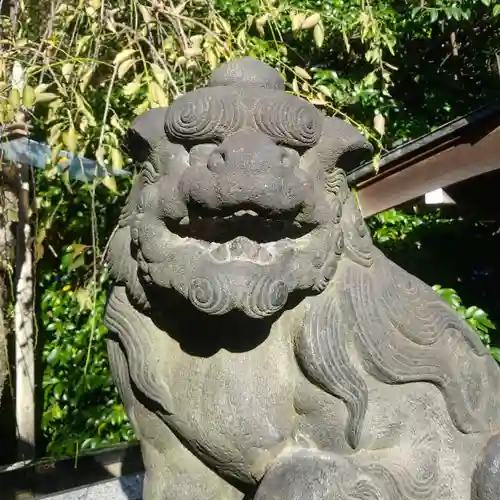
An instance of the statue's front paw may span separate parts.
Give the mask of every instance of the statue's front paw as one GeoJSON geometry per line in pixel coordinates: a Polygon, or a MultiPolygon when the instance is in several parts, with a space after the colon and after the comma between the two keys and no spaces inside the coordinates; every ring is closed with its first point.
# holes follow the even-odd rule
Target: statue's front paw
{"type": "Polygon", "coordinates": [[[478,460],[472,480],[472,500],[500,500],[500,433],[490,438],[478,460]]]}
{"type": "Polygon", "coordinates": [[[340,500],[354,498],[378,499],[385,498],[382,491],[348,459],[332,454],[323,453],[312,450],[300,450],[289,455],[280,457],[279,461],[270,468],[264,477],[253,500],[340,500]]]}

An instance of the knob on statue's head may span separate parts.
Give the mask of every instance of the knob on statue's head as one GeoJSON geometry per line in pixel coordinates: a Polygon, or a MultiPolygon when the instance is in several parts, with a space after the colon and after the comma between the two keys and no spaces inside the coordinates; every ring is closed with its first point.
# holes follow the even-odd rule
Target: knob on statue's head
{"type": "Polygon", "coordinates": [[[244,57],[236,60],[229,61],[214,70],[209,81],[208,86],[249,86],[280,90],[285,90],[285,83],[279,72],[275,69],[258,60],[248,57],[244,57]]]}

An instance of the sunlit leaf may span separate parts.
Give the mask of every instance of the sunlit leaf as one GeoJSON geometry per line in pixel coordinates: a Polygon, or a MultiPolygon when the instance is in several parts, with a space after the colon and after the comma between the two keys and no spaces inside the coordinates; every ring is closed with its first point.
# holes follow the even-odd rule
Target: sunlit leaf
{"type": "Polygon", "coordinates": [[[129,48],[122,51],[115,56],[114,61],[115,66],[117,66],[133,56],[136,52],[136,50],[131,48],[129,48]]]}
{"type": "Polygon", "coordinates": [[[310,80],[311,78],[311,77],[308,72],[304,69],[298,66],[296,66],[295,65],[294,70],[297,76],[306,80],[310,80]]]}
{"type": "Polygon", "coordinates": [[[313,28],[319,23],[321,19],[321,15],[318,13],[314,13],[308,17],[304,20],[301,26],[301,29],[309,29],[313,28]]]}

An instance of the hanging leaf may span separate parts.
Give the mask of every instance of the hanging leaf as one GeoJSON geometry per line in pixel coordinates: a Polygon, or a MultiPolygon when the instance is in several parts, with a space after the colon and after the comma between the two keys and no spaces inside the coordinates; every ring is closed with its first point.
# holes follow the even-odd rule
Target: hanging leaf
{"type": "Polygon", "coordinates": [[[291,17],[292,31],[295,32],[299,30],[304,22],[306,18],[304,14],[298,13],[297,14],[293,14],[289,17],[291,17]]]}
{"type": "Polygon", "coordinates": [[[381,136],[385,134],[385,119],[381,114],[377,113],[376,113],[373,120],[373,124],[374,128],[381,136]]]}
{"type": "Polygon", "coordinates": [[[94,126],[96,126],[96,121],[93,115],[90,111],[90,107],[83,97],[76,92],[75,93],[75,100],[77,107],[78,110],[88,119],[89,125],[94,126]]]}
{"type": "Polygon", "coordinates": [[[121,63],[118,69],[117,76],[119,80],[121,80],[131,68],[135,65],[136,61],[135,59],[128,59],[121,63]]]}
{"type": "Polygon", "coordinates": [[[367,86],[372,87],[376,82],[378,78],[377,77],[376,73],[372,71],[364,78],[364,81],[367,86]]]}
{"type": "Polygon", "coordinates": [[[101,165],[101,166],[105,164],[105,150],[104,146],[100,145],[102,146],[98,147],[95,153],[97,163],[101,165]]]}
{"type": "Polygon", "coordinates": [[[34,90],[32,86],[26,85],[23,90],[23,94],[22,101],[24,107],[28,109],[31,109],[35,103],[36,99],[36,95],[34,90]]]}
{"type": "Polygon", "coordinates": [[[311,77],[308,72],[304,69],[298,66],[296,66],[295,65],[294,70],[297,76],[306,80],[310,80],[311,78],[311,77]]]}
{"type": "Polygon", "coordinates": [[[73,154],[75,154],[77,147],[77,141],[78,139],[76,131],[72,123],[69,128],[66,132],[64,132],[62,137],[64,145],[67,147],[69,152],[73,154]]]}
{"type": "Polygon", "coordinates": [[[114,65],[117,66],[119,65],[126,60],[136,53],[136,50],[134,49],[129,48],[122,51],[115,56],[114,61],[114,65]]]}
{"type": "Polygon", "coordinates": [[[110,152],[111,154],[111,166],[113,171],[118,171],[122,169],[124,163],[122,154],[121,153],[119,149],[115,148],[111,148],[110,152]]]}
{"type": "Polygon", "coordinates": [[[322,23],[320,22],[314,27],[313,34],[314,40],[317,47],[320,48],[322,47],[324,40],[324,28],[322,23]]]}
{"type": "Polygon", "coordinates": [[[344,29],[342,29],[342,35],[343,39],[346,49],[347,53],[351,52],[350,51],[350,43],[347,35],[344,29]]]}
{"type": "Polygon", "coordinates": [[[318,90],[324,94],[326,96],[330,98],[332,98],[332,95],[330,89],[324,85],[318,85],[318,90]]]}
{"type": "Polygon", "coordinates": [[[72,63],[68,62],[69,63],[66,63],[62,66],[61,71],[62,75],[66,82],[70,82],[69,81],[73,73],[74,66],[72,63]]]}
{"type": "Polygon", "coordinates": [[[17,110],[20,107],[21,101],[20,93],[19,92],[16,88],[12,88],[10,92],[9,99],[9,101],[12,107],[17,110]]]}
{"type": "Polygon", "coordinates": [[[214,51],[210,48],[209,47],[206,51],[207,63],[208,61],[211,70],[213,70],[217,67],[218,61],[214,51]]]}
{"type": "Polygon", "coordinates": [[[112,192],[117,194],[117,187],[115,177],[107,175],[107,176],[102,179],[102,184],[112,192]]]}
{"type": "Polygon", "coordinates": [[[173,12],[177,15],[181,15],[184,10],[187,4],[187,1],[183,1],[185,2],[182,2],[173,9],[173,12]]]}
{"type": "Polygon", "coordinates": [[[168,99],[163,90],[157,82],[153,81],[150,85],[150,101],[153,106],[158,107],[164,107],[168,106],[168,99]]]}
{"type": "Polygon", "coordinates": [[[143,19],[146,24],[148,24],[154,21],[153,17],[147,8],[143,5],[139,3],[137,3],[137,7],[140,12],[143,19]]]}
{"type": "Polygon", "coordinates": [[[51,102],[52,101],[58,97],[57,94],[51,93],[47,93],[43,92],[35,95],[35,103],[51,102]]]}
{"type": "Polygon", "coordinates": [[[80,90],[83,94],[84,93],[89,84],[95,69],[91,68],[87,70],[81,78],[80,83],[80,90]]]}
{"type": "Polygon", "coordinates": [[[137,93],[140,89],[142,84],[141,79],[142,79],[142,75],[138,75],[134,78],[135,79],[123,87],[122,92],[124,96],[129,97],[137,93]]]}
{"type": "Polygon", "coordinates": [[[151,66],[151,70],[155,79],[161,87],[162,86],[163,86],[165,82],[165,73],[164,69],[160,68],[156,63],[152,63],[151,66]]]}
{"type": "Polygon", "coordinates": [[[230,23],[225,19],[223,18],[219,18],[219,21],[223,28],[223,30],[227,33],[225,34],[231,35],[232,32],[230,23]]]}
{"type": "Polygon", "coordinates": [[[257,31],[262,35],[266,34],[265,33],[264,27],[268,20],[268,15],[267,13],[262,16],[256,19],[255,24],[257,31]]]}
{"type": "Polygon", "coordinates": [[[301,26],[301,29],[309,29],[313,28],[320,22],[321,18],[320,14],[319,13],[315,13],[305,19],[301,26]]]}
{"type": "Polygon", "coordinates": [[[185,49],[184,54],[186,58],[193,58],[202,54],[202,51],[200,47],[191,47],[185,49]]]}

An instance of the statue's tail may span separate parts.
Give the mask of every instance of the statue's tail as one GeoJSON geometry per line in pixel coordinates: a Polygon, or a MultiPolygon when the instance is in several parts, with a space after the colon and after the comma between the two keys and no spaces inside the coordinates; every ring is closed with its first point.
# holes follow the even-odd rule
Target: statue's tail
{"type": "Polygon", "coordinates": [[[500,500],[500,434],[495,434],[488,442],[478,460],[472,481],[472,500],[500,500]]]}

